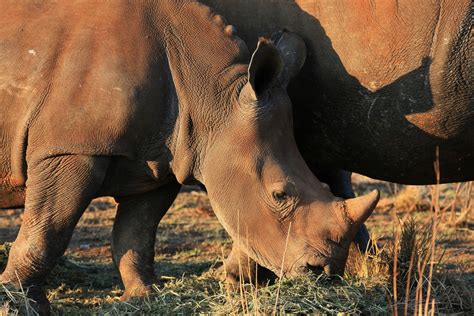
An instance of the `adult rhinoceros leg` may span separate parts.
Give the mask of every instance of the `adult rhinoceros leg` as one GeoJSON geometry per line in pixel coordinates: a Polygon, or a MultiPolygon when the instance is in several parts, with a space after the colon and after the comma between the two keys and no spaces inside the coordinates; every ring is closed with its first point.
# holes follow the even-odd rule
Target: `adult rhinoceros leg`
{"type": "Polygon", "coordinates": [[[160,221],[165,214],[177,195],[181,186],[178,182],[174,182],[161,187],[157,190],[143,194],[127,197],[117,198],[118,205],[116,218],[114,224],[113,230],[112,249],[114,262],[119,270],[125,291],[120,300],[126,300],[132,297],[143,296],[150,292],[151,286],[156,280],[154,269],[154,249],[157,227],[160,221]]]}
{"type": "Polygon", "coordinates": [[[231,251],[221,268],[220,274],[225,278],[227,284],[238,288],[239,282],[250,283],[257,283],[264,284],[262,283],[272,282],[276,279],[276,275],[271,271],[259,265],[253,260],[241,249],[234,243],[231,251]]]}
{"type": "Polygon", "coordinates": [[[108,163],[108,158],[68,155],[50,158],[28,166],[26,199],[23,221],[20,230],[11,250],[6,268],[0,277],[0,283],[12,283],[28,290],[28,295],[37,302],[36,307],[40,313],[49,313],[49,303],[41,287],[47,275],[54,266],[58,258],[63,255],[72,235],[74,228],[85,209],[99,189],[105,176],[108,163]]]}

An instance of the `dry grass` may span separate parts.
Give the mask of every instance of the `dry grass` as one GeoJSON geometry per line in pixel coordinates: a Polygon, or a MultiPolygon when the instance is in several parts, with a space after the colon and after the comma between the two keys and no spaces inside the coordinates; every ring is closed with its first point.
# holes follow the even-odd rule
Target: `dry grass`
{"type": "Polygon", "coordinates": [[[0,315],[38,315],[31,306],[32,300],[28,299],[26,294],[23,289],[17,290],[6,286],[0,283],[0,315]]]}
{"type": "MultiPolygon", "coordinates": [[[[344,278],[330,278],[323,276],[308,276],[293,280],[279,280],[273,285],[257,287],[251,284],[241,284],[238,291],[232,291],[216,278],[213,269],[216,258],[229,251],[229,240],[213,216],[209,215],[209,203],[202,193],[182,193],[162,223],[157,240],[157,269],[162,281],[155,289],[155,294],[143,300],[120,304],[118,298],[122,291],[108,255],[108,244],[104,242],[112,224],[114,213],[109,200],[100,200],[83,218],[68,255],[54,271],[48,281],[49,297],[53,303],[53,314],[94,314],[106,315],[137,314],[179,314],[202,313],[237,314],[333,313],[408,314],[474,314],[473,295],[472,241],[472,205],[473,183],[424,187],[408,190],[375,182],[359,180],[356,186],[360,192],[371,189],[373,185],[383,185],[385,198],[370,221],[369,228],[373,233],[374,242],[380,246],[372,253],[361,253],[352,248],[344,278]]],[[[2,287],[0,291],[0,314],[25,314],[31,311],[23,293],[2,287]]],[[[0,268],[5,264],[7,249],[0,251],[0,268]]]]}
{"type": "Polygon", "coordinates": [[[396,238],[392,246],[389,267],[390,274],[394,276],[392,284],[393,308],[394,313],[405,314],[417,314],[426,315],[443,313],[444,314],[459,313],[469,311],[474,311],[470,288],[467,283],[454,273],[450,273],[446,270],[444,254],[432,245],[435,239],[436,229],[434,220],[424,225],[417,222],[411,217],[401,224],[400,238],[396,238]],[[399,294],[395,300],[395,293],[399,294]]]}

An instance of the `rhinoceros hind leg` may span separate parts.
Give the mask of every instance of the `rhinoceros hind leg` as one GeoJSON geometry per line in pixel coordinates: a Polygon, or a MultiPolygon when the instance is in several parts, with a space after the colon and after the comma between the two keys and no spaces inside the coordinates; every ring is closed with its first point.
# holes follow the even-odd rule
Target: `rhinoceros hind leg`
{"type": "Polygon", "coordinates": [[[11,283],[17,287],[21,286],[36,303],[36,309],[40,314],[49,314],[49,303],[42,288],[44,282],[47,275],[64,252],[71,238],[74,228],[85,209],[99,189],[105,176],[108,163],[108,158],[67,155],[45,159],[38,163],[29,164],[24,217],[20,230],[10,252],[6,268],[0,276],[0,283],[11,283]]]}
{"type": "Polygon", "coordinates": [[[160,221],[165,214],[177,195],[181,185],[176,182],[172,182],[154,191],[132,196],[116,198],[118,204],[117,213],[113,227],[112,250],[114,262],[118,269],[125,288],[125,292],[120,299],[124,301],[134,297],[145,296],[152,291],[151,286],[156,280],[154,269],[154,249],[157,227],[160,221]]]}

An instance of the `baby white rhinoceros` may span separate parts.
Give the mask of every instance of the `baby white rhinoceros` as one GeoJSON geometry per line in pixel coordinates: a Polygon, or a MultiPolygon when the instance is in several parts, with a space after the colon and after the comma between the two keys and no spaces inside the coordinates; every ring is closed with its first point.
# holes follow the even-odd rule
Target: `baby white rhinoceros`
{"type": "Polygon", "coordinates": [[[155,236],[158,223],[176,196],[182,183],[199,183],[205,186],[217,217],[229,233],[252,259],[276,273],[291,276],[313,268],[339,274],[347,255],[350,242],[377,202],[378,192],[346,201],[336,198],[312,175],[299,153],[293,137],[291,104],[286,92],[287,83],[302,67],[306,54],[304,42],[293,33],[283,32],[276,44],[261,38],[253,55],[220,16],[216,15],[207,7],[193,1],[137,1],[131,2],[61,1],[25,3],[1,2],[0,11],[0,208],[25,206],[22,226],[11,250],[7,266],[0,277],[0,282],[29,288],[29,294],[38,304],[38,311],[48,313],[49,304],[41,287],[46,277],[66,248],[79,218],[94,197],[110,195],[119,203],[113,231],[113,257],[125,287],[124,299],[145,294],[154,280],[153,264],[155,236]]]}

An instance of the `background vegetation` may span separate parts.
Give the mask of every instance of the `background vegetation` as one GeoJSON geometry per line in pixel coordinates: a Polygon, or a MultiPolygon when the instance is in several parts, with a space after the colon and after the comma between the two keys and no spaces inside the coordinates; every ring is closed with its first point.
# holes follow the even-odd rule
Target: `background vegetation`
{"type": "MultiPolygon", "coordinates": [[[[231,246],[229,238],[214,216],[205,193],[191,190],[181,193],[160,225],[156,245],[156,268],[160,281],[155,287],[156,294],[143,300],[126,303],[118,301],[122,291],[117,273],[112,264],[110,252],[110,234],[115,212],[113,198],[96,199],[89,207],[76,230],[67,254],[48,279],[48,295],[53,307],[53,314],[97,314],[112,315],[126,312],[131,314],[208,313],[206,312],[255,314],[268,313],[372,313],[422,314],[443,313],[474,314],[473,295],[474,276],[473,272],[474,252],[473,220],[472,216],[474,189],[472,183],[420,187],[395,185],[355,175],[354,180],[356,192],[362,194],[374,188],[381,189],[383,198],[368,222],[368,227],[378,246],[373,254],[360,253],[353,248],[344,278],[334,280],[321,276],[310,276],[294,280],[277,280],[275,284],[264,286],[242,284],[234,292],[227,288],[216,271],[231,246]]],[[[16,290],[0,286],[0,314],[34,314],[22,290],[16,290]]],[[[0,211],[0,241],[13,241],[21,221],[21,210],[0,211]]],[[[0,272],[7,261],[9,242],[0,247],[0,272]]]]}

